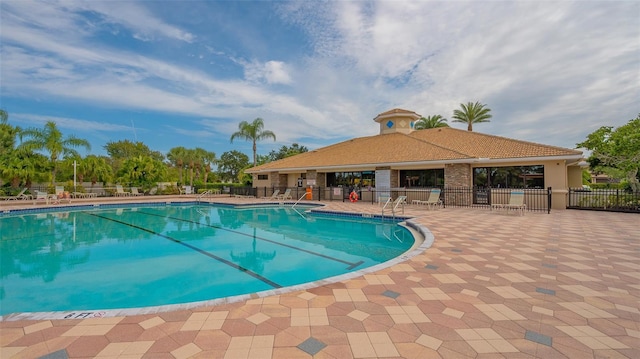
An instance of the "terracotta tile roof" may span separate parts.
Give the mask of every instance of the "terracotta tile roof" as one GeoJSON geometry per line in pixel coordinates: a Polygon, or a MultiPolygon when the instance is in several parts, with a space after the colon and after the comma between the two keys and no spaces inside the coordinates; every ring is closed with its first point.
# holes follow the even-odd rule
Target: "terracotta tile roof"
{"type": "Polygon", "coordinates": [[[384,116],[394,114],[400,114],[417,115],[418,117],[422,117],[413,111],[411,111],[403,109],[396,108],[379,114],[376,117],[384,116]]]}
{"type": "Polygon", "coordinates": [[[451,161],[461,162],[474,160],[478,158],[500,159],[557,156],[581,156],[580,151],[522,141],[450,128],[439,128],[415,131],[409,134],[395,133],[356,138],[277,161],[272,162],[249,169],[247,173],[335,167],[370,167],[421,163],[451,161]]]}
{"type": "Polygon", "coordinates": [[[581,151],[546,145],[502,137],[446,127],[440,128],[415,131],[409,134],[409,136],[453,150],[466,154],[471,157],[478,158],[502,159],[515,158],[559,156],[583,155],[581,151]]]}

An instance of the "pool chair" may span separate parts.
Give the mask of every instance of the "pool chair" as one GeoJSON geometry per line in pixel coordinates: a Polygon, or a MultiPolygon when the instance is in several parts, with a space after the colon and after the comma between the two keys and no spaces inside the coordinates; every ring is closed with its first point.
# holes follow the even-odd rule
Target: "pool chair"
{"type": "Polygon", "coordinates": [[[116,185],[116,189],[115,196],[131,196],[131,193],[123,190],[123,189],[122,185],[116,185]]]}
{"type": "Polygon", "coordinates": [[[440,199],[441,190],[439,189],[432,189],[430,193],[429,197],[426,201],[422,201],[421,204],[426,205],[428,209],[437,208],[442,208],[443,204],[443,203],[440,199]]]}
{"type": "Polygon", "coordinates": [[[55,186],[55,195],[50,196],[50,200],[51,199],[53,204],[59,204],[62,202],[61,201],[65,200],[69,203],[71,203],[71,196],[69,193],[65,192],[64,186],[55,186]]]}
{"type": "Polygon", "coordinates": [[[48,203],[49,205],[51,197],[56,195],[50,195],[46,192],[38,191],[37,190],[34,192],[35,194],[33,197],[33,203],[34,205],[38,203],[38,201],[44,201],[47,205],[48,203]]]}
{"type": "Polygon", "coordinates": [[[279,195],[280,190],[278,189],[276,189],[272,194],[270,197],[264,197],[265,200],[277,200],[279,195]]]}
{"type": "Polygon", "coordinates": [[[136,196],[141,196],[145,194],[140,192],[139,192],[137,187],[131,187],[131,195],[136,196]]]}
{"type": "Polygon", "coordinates": [[[283,194],[278,196],[279,199],[282,200],[292,199],[291,193],[291,189],[286,189],[284,193],[283,194]]]}
{"type": "Polygon", "coordinates": [[[10,196],[2,197],[3,199],[8,200],[26,200],[31,199],[31,195],[28,195],[24,193],[29,189],[25,187],[16,195],[14,196],[10,196]]]}
{"type": "Polygon", "coordinates": [[[507,210],[512,209],[517,210],[522,215],[524,215],[526,208],[526,204],[524,204],[524,190],[513,190],[510,194],[508,203],[500,204],[492,204],[490,209],[503,209],[507,210]]]}

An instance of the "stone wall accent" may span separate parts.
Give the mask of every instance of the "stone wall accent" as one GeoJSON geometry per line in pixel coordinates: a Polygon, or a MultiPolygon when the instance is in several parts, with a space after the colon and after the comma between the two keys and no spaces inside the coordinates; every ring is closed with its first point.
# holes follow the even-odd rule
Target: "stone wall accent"
{"type": "MultiPolygon", "coordinates": [[[[317,186],[323,187],[326,186],[326,173],[322,172],[318,172],[317,174],[316,172],[316,181],[317,186]]],[[[307,175],[308,177],[308,174],[307,175]]]]}
{"type": "Polygon", "coordinates": [[[445,186],[450,187],[470,187],[472,184],[472,179],[471,164],[446,164],[444,171],[444,180],[445,186]]]}
{"type": "MultiPolygon", "coordinates": [[[[444,179],[445,187],[462,187],[467,188],[472,186],[472,170],[470,164],[446,164],[444,171],[444,179]]],[[[471,205],[472,198],[462,193],[458,193],[455,191],[445,191],[445,203],[464,206],[471,205]]]]}
{"type": "Polygon", "coordinates": [[[269,177],[271,185],[271,187],[276,188],[283,186],[286,186],[287,180],[286,175],[282,175],[277,172],[271,172],[270,174],[269,172],[269,177]],[[284,176],[284,181],[282,177],[282,176],[284,176]]]}
{"type": "Polygon", "coordinates": [[[394,170],[392,169],[390,173],[390,184],[391,188],[396,188],[400,187],[400,181],[399,177],[400,175],[400,171],[398,170],[394,170]]]}
{"type": "Polygon", "coordinates": [[[306,173],[306,177],[307,183],[311,182],[316,181],[315,187],[324,185],[318,179],[318,172],[315,170],[308,170],[306,173]]]}

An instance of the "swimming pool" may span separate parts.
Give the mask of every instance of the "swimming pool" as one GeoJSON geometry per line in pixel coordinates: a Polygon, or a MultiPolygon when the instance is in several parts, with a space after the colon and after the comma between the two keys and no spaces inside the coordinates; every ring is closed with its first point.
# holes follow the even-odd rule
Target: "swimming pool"
{"type": "Polygon", "coordinates": [[[0,216],[0,280],[0,314],[80,310],[101,310],[121,308],[136,308],[203,301],[282,288],[336,276],[382,263],[400,255],[412,247],[415,238],[407,229],[391,221],[310,213],[282,206],[241,207],[188,204],[165,204],[110,208],[99,207],[74,210],[0,216]]]}

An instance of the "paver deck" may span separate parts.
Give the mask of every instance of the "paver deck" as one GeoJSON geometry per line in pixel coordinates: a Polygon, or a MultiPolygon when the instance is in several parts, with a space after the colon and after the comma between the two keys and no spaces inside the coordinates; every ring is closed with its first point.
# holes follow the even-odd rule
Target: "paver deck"
{"type": "MultiPolygon", "coordinates": [[[[234,303],[184,310],[118,317],[62,320],[28,320],[0,322],[0,358],[366,358],[640,358],[640,215],[632,214],[563,210],[546,214],[528,213],[524,216],[478,209],[447,208],[434,211],[408,206],[406,212],[431,231],[436,238],[432,247],[402,263],[352,279],[308,289],[234,303]]],[[[334,202],[327,204],[331,209],[379,214],[380,208],[371,204],[334,202]]],[[[223,199],[227,201],[251,201],[247,199],[223,199]]]]}

